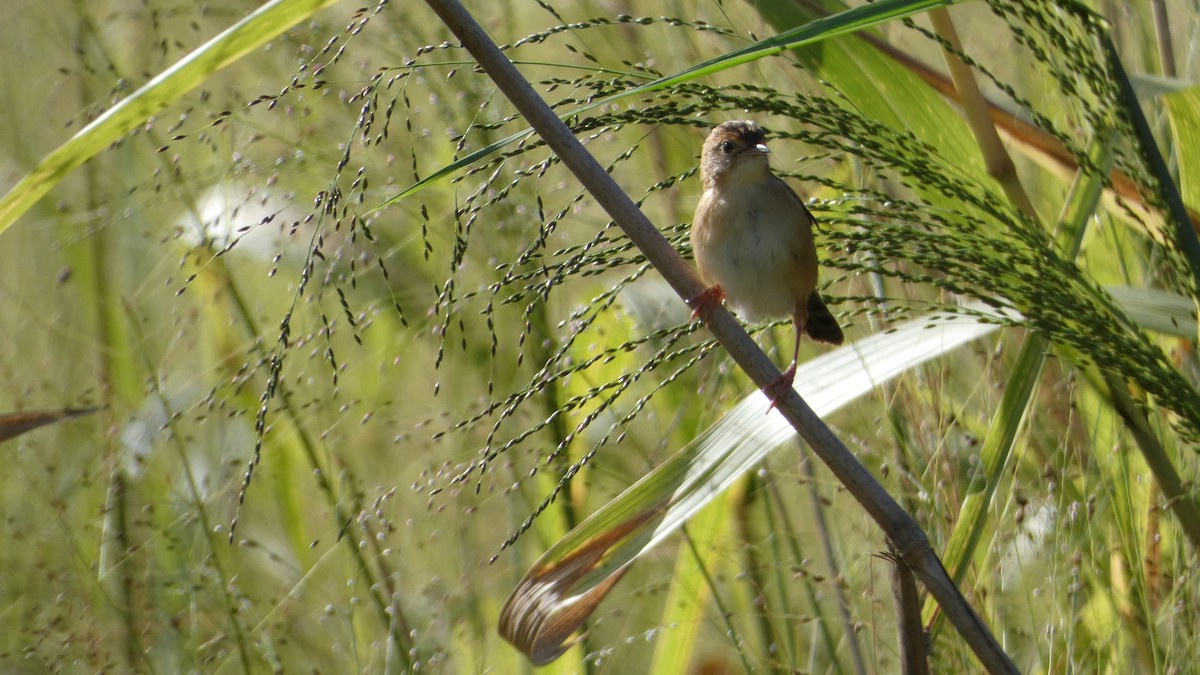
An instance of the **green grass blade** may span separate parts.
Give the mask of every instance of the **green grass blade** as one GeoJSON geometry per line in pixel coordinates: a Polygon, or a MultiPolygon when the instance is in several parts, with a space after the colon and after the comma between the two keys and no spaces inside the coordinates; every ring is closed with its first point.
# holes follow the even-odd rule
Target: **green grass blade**
{"type": "MultiPolygon", "coordinates": [[[[797,50],[795,55],[801,64],[834,88],[852,107],[863,115],[897,129],[909,129],[918,137],[936,147],[941,155],[956,166],[969,170],[981,180],[987,180],[987,173],[973,136],[959,113],[945,98],[914,73],[858,36],[845,35],[840,39],[825,40],[817,47],[797,50]]],[[[786,0],[757,4],[758,13],[775,29],[786,31],[812,20],[812,13],[805,10],[802,3],[786,0]]]]}
{"type": "MultiPolygon", "coordinates": [[[[651,92],[711,75],[758,59],[869,28],[882,23],[911,16],[933,8],[954,4],[962,0],[882,0],[802,25],[675,73],[596,101],[560,115],[560,119],[566,119],[594,109],[608,106],[621,99],[651,92]]],[[[373,211],[401,200],[456,172],[514,142],[518,141],[532,133],[530,128],[489,145],[437,170],[376,207],[373,211]]]]}
{"type": "Polygon", "coordinates": [[[1194,209],[1200,206],[1200,87],[1193,87],[1188,89],[1163,96],[1163,101],[1171,131],[1173,148],[1178,162],[1180,191],[1183,201],[1194,209]]]}
{"type": "Polygon", "coordinates": [[[202,84],[214,74],[325,7],[333,4],[335,0],[273,0],[188,55],[103,114],[41,160],[35,168],[0,199],[0,235],[68,174],[193,89],[202,84]]]}
{"type": "Polygon", "coordinates": [[[1124,111],[1132,125],[1138,141],[1138,148],[1143,160],[1158,184],[1161,197],[1165,200],[1169,217],[1172,222],[1175,244],[1189,263],[1194,283],[1200,288],[1200,242],[1188,216],[1183,200],[1162,156],[1116,49],[1106,36],[1102,42],[1120,97],[1124,104],[1124,111]]]}
{"type": "Polygon", "coordinates": [[[371,212],[377,211],[402,200],[439,181],[461,170],[513,143],[517,142],[533,134],[533,130],[530,128],[501,139],[444,166],[372,209],[371,212]]]}
{"type": "Polygon", "coordinates": [[[961,0],[882,0],[875,3],[859,6],[840,13],[813,21],[704,62],[675,74],[620,93],[607,100],[592,104],[584,110],[604,105],[616,99],[653,91],[709,75],[768,56],[852,33],[887,22],[908,17],[938,7],[951,5],[961,0]]]}

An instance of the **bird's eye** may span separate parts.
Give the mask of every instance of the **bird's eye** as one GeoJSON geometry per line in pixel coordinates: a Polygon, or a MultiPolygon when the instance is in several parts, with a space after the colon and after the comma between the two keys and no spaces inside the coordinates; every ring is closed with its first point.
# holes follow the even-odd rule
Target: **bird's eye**
{"type": "Polygon", "coordinates": [[[721,146],[722,151],[726,154],[730,154],[733,150],[734,147],[732,141],[724,141],[721,146]]]}

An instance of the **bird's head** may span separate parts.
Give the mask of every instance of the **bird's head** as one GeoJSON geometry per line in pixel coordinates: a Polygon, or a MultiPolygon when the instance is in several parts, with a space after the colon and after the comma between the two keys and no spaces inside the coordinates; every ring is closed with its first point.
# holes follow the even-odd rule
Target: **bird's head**
{"type": "Polygon", "coordinates": [[[701,178],[705,189],[716,183],[737,183],[747,180],[759,180],[768,170],[767,156],[770,151],[765,144],[765,134],[756,122],[748,121],[727,121],[713,129],[704,144],[701,161],[701,178]]]}

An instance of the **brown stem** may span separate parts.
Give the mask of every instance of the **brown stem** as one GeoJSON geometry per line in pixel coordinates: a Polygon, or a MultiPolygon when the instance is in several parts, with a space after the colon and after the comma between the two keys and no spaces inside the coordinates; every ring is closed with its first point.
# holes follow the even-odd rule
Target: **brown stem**
{"type": "Polygon", "coordinates": [[[999,182],[1011,202],[1027,217],[1037,220],[1036,210],[1019,180],[1013,162],[1005,149],[990,115],[987,104],[968,65],[957,54],[962,52],[962,45],[948,10],[944,7],[930,10],[929,16],[935,30],[951,48],[942,50],[967,121],[980,148],[988,173],[999,182]]]}
{"type": "Polygon", "coordinates": [[[892,577],[902,670],[905,675],[928,675],[929,671],[927,655],[927,637],[921,621],[921,602],[912,572],[903,560],[893,554],[885,557],[892,564],[892,577]]]}
{"type": "Polygon", "coordinates": [[[1167,77],[1176,77],[1177,73],[1173,50],[1173,44],[1170,32],[1170,24],[1164,0],[1152,0],[1151,4],[1153,12],[1154,24],[1162,74],[1167,77]]]}

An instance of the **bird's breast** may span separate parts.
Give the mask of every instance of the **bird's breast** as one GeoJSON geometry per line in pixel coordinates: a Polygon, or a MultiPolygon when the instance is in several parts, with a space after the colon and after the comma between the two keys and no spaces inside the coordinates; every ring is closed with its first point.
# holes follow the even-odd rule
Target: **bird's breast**
{"type": "Polygon", "coordinates": [[[693,245],[699,270],[706,283],[722,285],[731,306],[747,319],[792,315],[798,303],[806,301],[816,284],[816,258],[809,226],[801,211],[792,204],[790,193],[785,193],[786,200],[780,200],[768,190],[747,190],[709,189],[702,198],[693,227],[693,245]]]}

